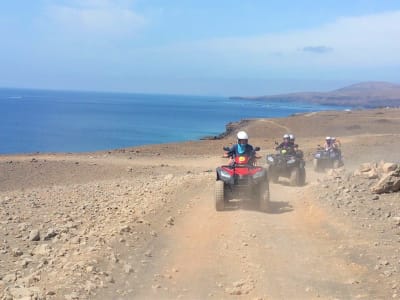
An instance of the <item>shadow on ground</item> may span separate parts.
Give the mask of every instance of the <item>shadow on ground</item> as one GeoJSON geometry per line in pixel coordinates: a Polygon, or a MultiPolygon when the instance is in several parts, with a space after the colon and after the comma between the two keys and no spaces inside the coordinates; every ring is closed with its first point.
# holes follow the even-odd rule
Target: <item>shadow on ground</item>
{"type": "Polygon", "coordinates": [[[246,200],[233,199],[226,203],[225,202],[225,206],[224,210],[227,211],[242,210],[257,211],[262,213],[271,214],[281,214],[290,212],[294,210],[292,205],[289,202],[285,201],[271,201],[269,210],[266,212],[262,212],[259,208],[258,203],[254,201],[246,200]]]}

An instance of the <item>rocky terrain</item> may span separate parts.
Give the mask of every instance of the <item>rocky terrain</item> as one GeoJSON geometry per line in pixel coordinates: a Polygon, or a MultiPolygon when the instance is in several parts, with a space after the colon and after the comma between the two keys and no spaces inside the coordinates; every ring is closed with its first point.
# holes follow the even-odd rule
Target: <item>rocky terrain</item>
{"type": "Polygon", "coordinates": [[[371,268],[387,279],[386,283],[394,289],[393,298],[397,298],[400,285],[400,247],[400,196],[399,192],[400,188],[400,164],[386,163],[382,161],[379,163],[373,162],[360,165],[354,172],[344,169],[332,170],[324,177],[319,179],[315,189],[316,197],[325,206],[330,206],[334,208],[333,213],[339,217],[343,217],[352,223],[353,230],[360,236],[368,237],[365,244],[365,249],[357,250],[360,259],[368,259],[371,268]],[[396,186],[395,190],[383,183],[389,174],[394,175],[396,186]]]}
{"type": "Polygon", "coordinates": [[[290,187],[285,180],[271,186],[271,212],[261,214],[249,201],[238,200],[224,212],[215,212],[213,197],[215,167],[223,163],[222,146],[234,142],[234,129],[222,139],[147,146],[93,153],[8,155],[0,156],[0,299],[227,299],[239,297],[245,299],[395,299],[400,297],[400,195],[398,186],[400,133],[400,109],[383,109],[351,112],[322,112],[276,119],[252,120],[238,123],[239,128],[249,131],[252,144],[262,147],[261,156],[273,151],[274,141],[287,131],[295,134],[307,161],[307,184],[302,187],[290,187]],[[317,174],[312,169],[312,155],[327,134],[340,137],[345,161],[344,168],[317,174]]]}

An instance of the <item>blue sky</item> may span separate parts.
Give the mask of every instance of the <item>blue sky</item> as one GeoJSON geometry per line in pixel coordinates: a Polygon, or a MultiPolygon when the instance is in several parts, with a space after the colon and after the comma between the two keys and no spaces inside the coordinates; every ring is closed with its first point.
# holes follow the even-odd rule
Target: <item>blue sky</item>
{"type": "Polygon", "coordinates": [[[363,81],[387,81],[400,84],[400,1],[378,0],[273,1],[251,0],[247,1],[227,0],[214,1],[168,0],[79,0],[62,1],[38,0],[32,1],[15,0],[0,2],[0,32],[2,40],[0,50],[0,87],[15,87],[59,89],[214,95],[261,95],[300,91],[324,91],[363,81]]]}

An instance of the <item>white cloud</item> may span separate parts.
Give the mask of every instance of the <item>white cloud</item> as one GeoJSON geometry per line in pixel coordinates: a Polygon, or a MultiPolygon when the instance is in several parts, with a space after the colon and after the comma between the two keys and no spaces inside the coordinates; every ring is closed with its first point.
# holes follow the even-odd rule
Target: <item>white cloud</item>
{"type": "Polygon", "coordinates": [[[64,30],[78,35],[81,34],[116,36],[117,37],[134,34],[146,24],[146,19],[142,16],[129,8],[129,1],[90,0],[79,1],[70,1],[68,5],[52,5],[47,8],[47,16],[56,24],[64,30]]]}
{"type": "Polygon", "coordinates": [[[285,71],[299,69],[311,71],[315,68],[323,69],[354,68],[370,68],[387,66],[400,65],[400,11],[395,11],[380,14],[356,17],[342,17],[332,23],[308,30],[294,31],[250,37],[235,37],[198,41],[194,43],[187,44],[171,45],[159,51],[172,57],[176,57],[176,62],[183,65],[195,57],[198,61],[212,61],[216,67],[228,67],[234,71],[249,70],[258,74],[262,74],[272,70],[281,70],[285,71]],[[302,51],[306,49],[318,49],[330,49],[321,53],[314,53],[317,51],[302,51]]]}

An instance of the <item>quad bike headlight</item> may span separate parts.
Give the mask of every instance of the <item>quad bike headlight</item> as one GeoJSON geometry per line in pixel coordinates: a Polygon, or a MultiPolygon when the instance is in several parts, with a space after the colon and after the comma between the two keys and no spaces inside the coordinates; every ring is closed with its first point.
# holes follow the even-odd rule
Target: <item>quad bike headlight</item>
{"type": "Polygon", "coordinates": [[[291,160],[290,158],[287,162],[288,164],[292,164],[295,163],[296,160],[293,158],[291,160]]]}
{"type": "Polygon", "coordinates": [[[267,161],[272,162],[274,161],[274,158],[271,156],[267,156],[267,161]]]}
{"type": "Polygon", "coordinates": [[[226,178],[230,178],[231,176],[229,173],[223,170],[220,171],[220,176],[226,178]]]}

